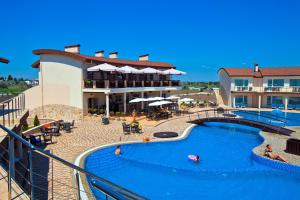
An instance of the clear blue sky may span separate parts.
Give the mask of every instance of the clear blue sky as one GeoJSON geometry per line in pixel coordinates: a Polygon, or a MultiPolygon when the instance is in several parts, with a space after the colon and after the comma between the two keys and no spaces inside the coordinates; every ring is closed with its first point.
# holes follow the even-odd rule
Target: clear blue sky
{"type": "Polygon", "coordinates": [[[38,57],[32,54],[33,49],[44,48],[63,49],[63,46],[77,43],[81,44],[82,53],[93,54],[95,50],[118,51],[120,58],[137,59],[138,55],[149,53],[151,60],[164,61],[172,63],[180,69],[189,73],[181,79],[199,81],[217,80],[217,70],[220,66],[235,67],[252,66],[255,61],[262,66],[300,66],[300,1],[274,0],[265,1],[261,0],[242,1],[218,0],[197,1],[187,0],[151,0],[147,1],[135,0],[116,0],[112,1],[90,0],[80,1],[52,0],[47,1],[35,0],[1,1],[0,22],[0,57],[6,57],[12,61],[9,65],[0,64],[1,75],[11,74],[20,77],[33,78],[37,77],[37,71],[30,66],[38,57]]]}

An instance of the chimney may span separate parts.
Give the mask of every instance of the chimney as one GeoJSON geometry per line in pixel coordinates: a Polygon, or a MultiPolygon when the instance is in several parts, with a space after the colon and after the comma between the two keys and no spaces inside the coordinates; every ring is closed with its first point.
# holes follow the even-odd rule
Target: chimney
{"type": "Polygon", "coordinates": [[[100,57],[100,58],[104,57],[104,51],[102,50],[100,51],[95,52],[95,57],[100,57]]]}
{"type": "Polygon", "coordinates": [[[149,59],[149,54],[143,54],[145,55],[140,55],[139,57],[139,61],[148,61],[149,59]]]}
{"type": "Polygon", "coordinates": [[[80,44],[75,44],[77,45],[73,45],[65,46],[64,49],[66,52],[75,53],[79,54],[80,52],[80,44]]]}
{"type": "Polygon", "coordinates": [[[109,58],[113,59],[117,59],[118,57],[118,52],[112,52],[110,53],[109,54],[109,58]]]}
{"type": "Polygon", "coordinates": [[[259,65],[255,63],[254,66],[254,72],[259,72],[259,65]]]}

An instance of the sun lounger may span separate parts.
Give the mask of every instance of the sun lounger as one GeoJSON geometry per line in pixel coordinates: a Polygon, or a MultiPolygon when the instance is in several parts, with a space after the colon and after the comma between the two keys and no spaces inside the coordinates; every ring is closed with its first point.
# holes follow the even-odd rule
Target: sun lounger
{"type": "Polygon", "coordinates": [[[283,104],[279,104],[278,107],[280,109],[284,109],[284,105],[283,104]]]}
{"type": "Polygon", "coordinates": [[[123,124],[122,122],[123,132],[125,134],[130,134],[131,130],[130,132],[130,124],[126,124],[125,121],[123,124]]]}
{"type": "Polygon", "coordinates": [[[288,110],[292,110],[295,109],[295,105],[293,105],[289,104],[288,106],[288,110]]]}
{"type": "Polygon", "coordinates": [[[272,109],[276,109],[277,107],[277,105],[276,104],[272,104],[271,107],[272,109]]]}

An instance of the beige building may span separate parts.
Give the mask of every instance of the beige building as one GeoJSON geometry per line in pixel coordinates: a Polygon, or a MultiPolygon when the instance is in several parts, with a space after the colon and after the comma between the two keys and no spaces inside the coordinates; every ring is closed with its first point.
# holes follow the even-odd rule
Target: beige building
{"type": "Polygon", "coordinates": [[[39,70],[39,85],[32,88],[25,92],[26,98],[31,100],[26,102],[26,107],[30,109],[36,108],[41,106],[57,104],[70,106],[81,109],[84,114],[91,112],[96,112],[109,114],[111,111],[118,112],[128,112],[132,110],[134,106],[140,106],[141,110],[145,106],[143,103],[134,105],[128,102],[134,98],[141,97],[146,98],[156,96],[166,97],[172,91],[181,89],[179,81],[173,80],[171,75],[166,75],[155,73],[145,73],[141,74],[129,73],[122,73],[111,71],[89,71],[88,68],[105,63],[118,67],[129,66],[139,70],[147,68],[151,68],[162,71],[175,68],[172,64],[161,62],[149,61],[149,55],[141,55],[138,60],[129,60],[119,59],[117,52],[110,53],[108,57],[104,57],[104,51],[97,51],[94,56],[85,55],[80,53],[80,45],[73,45],[71,46],[66,46],[64,50],[40,49],[32,51],[34,54],[39,56],[39,60],[32,64],[32,67],[39,70]]]}
{"type": "Polygon", "coordinates": [[[219,75],[221,94],[225,104],[229,106],[236,107],[270,108],[289,109],[300,109],[300,67],[283,67],[261,68],[255,64],[254,69],[246,68],[220,68],[218,72],[219,75]]]}

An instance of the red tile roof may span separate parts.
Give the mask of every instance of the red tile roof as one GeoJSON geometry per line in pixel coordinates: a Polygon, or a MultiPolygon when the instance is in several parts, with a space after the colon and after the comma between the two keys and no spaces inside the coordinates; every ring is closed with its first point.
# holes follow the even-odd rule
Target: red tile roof
{"type": "Polygon", "coordinates": [[[222,70],[224,70],[229,76],[234,77],[255,77],[274,76],[300,76],[300,67],[269,67],[267,68],[259,68],[259,70],[258,72],[254,72],[252,69],[248,68],[220,68],[219,71],[222,70]]]}
{"type": "Polygon", "coordinates": [[[1,58],[0,56],[0,62],[8,64],[9,62],[9,60],[5,58],[1,58]]]}
{"type": "MultiPolygon", "coordinates": [[[[93,62],[97,64],[106,63],[108,63],[117,66],[122,66],[129,65],[133,67],[140,68],[152,67],[153,68],[162,68],[166,69],[175,68],[174,66],[168,63],[163,62],[145,61],[132,60],[114,59],[100,57],[90,56],[82,54],[79,54],[68,52],[58,50],[44,49],[33,50],[33,54],[38,55],[47,54],[56,55],[60,55],[73,58],[84,62],[89,62],[87,63],[93,62]]],[[[32,64],[33,69],[34,68],[38,68],[39,66],[39,60],[32,64]]]]}

